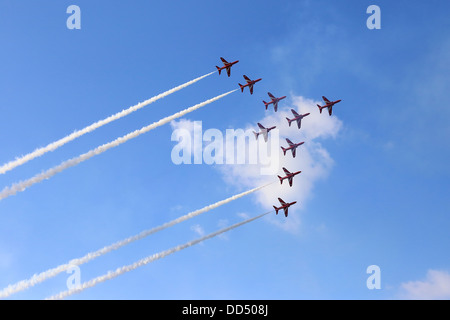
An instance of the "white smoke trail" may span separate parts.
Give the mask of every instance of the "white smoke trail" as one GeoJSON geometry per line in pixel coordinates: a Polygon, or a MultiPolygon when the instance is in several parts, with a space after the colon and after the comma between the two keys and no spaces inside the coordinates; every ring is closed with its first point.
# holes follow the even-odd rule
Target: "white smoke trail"
{"type": "Polygon", "coordinates": [[[192,112],[204,106],[220,99],[234,92],[239,89],[236,89],[220,95],[188,108],[160,120],[142,128],[134,131],[124,136],[118,138],[111,142],[102,145],[81,155],[66,161],[57,166],[54,167],[27,180],[16,183],[9,187],[4,188],[0,193],[0,200],[4,199],[8,197],[24,190],[34,184],[40,182],[45,179],[47,179],[66,169],[76,165],[96,155],[100,154],[129,140],[137,137],[140,135],[167,123],[188,113],[192,112]]]}
{"type": "Polygon", "coordinates": [[[132,264],[118,268],[114,271],[110,271],[103,275],[86,282],[77,287],[60,293],[46,299],[50,300],[63,299],[71,295],[78,293],[96,285],[119,276],[125,273],[133,270],[152,262],[189,247],[233,229],[255,220],[260,218],[272,212],[273,210],[246,220],[212,233],[205,236],[170,249],[144,258],[132,264]]]}
{"type": "Polygon", "coordinates": [[[93,252],[91,252],[80,258],[73,259],[67,263],[40,273],[41,274],[36,274],[28,280],[23,280],[15,284],[11,285],[0,291],[0,298],[4,298],[33,286],[51,278],[69,269],[71,266],[84,264],[94,259],[112,251],[120,248],[133,242],[144,238],[150,235],[192,218],[245,196],[257,191],[271,184],[267,184],[241,193],[207,206],[201,209],[192,212],[159,226],[142,232],[136,235],[127,238],[93,252]]]}
{"type": "Polygon", "coordinates": [[[148,105],[156,101],[197,82],[202,79],[216,72],[216,71],[207,74],[185,83],[155,96],[143,102],[137,104],[121,111],[102,120],[96,122],[80,130],[78,130],[56,141],[51,143],[44,147],[39,148],[34,151],[7,163],[1,166],[0,167],[0,174],[3,174],[33,159],[41,156],[48,152],[53,151],[67,143],[74,140],[79,137],[109,123],[119,119],[148,105]]]}

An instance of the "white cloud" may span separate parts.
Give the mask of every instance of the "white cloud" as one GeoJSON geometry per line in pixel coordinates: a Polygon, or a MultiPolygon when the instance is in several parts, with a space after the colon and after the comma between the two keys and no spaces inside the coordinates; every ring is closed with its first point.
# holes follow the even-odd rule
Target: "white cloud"
{"type": "Polygon", "coordinates": [[[425,280],[421,281],[411,281],[401,284],[400,297],[404,299],[433,300],[444,299],[450,299],[450,273],[445,271],[433,270],[428,270],[425,280]]]}
{"type": "Polygon", "coordinates": [[[178,204],[179,205],[175,205],[171,207],[170,206],[170,211],[173,212],[179,212],[183,210],[184,209],[183,206],[178,204]]]}
{"type": "Polygon", "coordinates": [[[389,141],[385,142],[382,146],[382,147],[385,151],[389,151],[394,149],[395,147],[395,142],[391,141],[389,141]]]}
{"type": "Polygon", "coordinates": [[[218,227],[222,229],[223,228],[227,227],[229,224],[229,223],[228,219],[220,219],[218,222],[218,227]]]}
{"type": "Polygon", "coordinates": [[[287,146],[286,137],[295,143],[305,141],[303,145],[298,147],[296,158],[293,158],[290,151],[284,157],[281,147],[272,157],[278,157],[279,166],[278,175],[285,176],[282,167],[286,167],[290,171],[303,171],[294,178],[293,187],[289,187],[286,179],[281,186],[276,176],[260,175],[260,165],[231,165],[217,166],[222,172],[226,183],[243,188],[255,187],[275,180],[277,182],[263,189],[256,194],[256,202],[268,211],[275,205],[279,206],[278,197],[282,198],[286,201],[297,201],[297,204],[290,208],[288,219],[284,219],[284,215],[280,216],[271,215],[271,221],[289,231],[296,232],[300,224],[300,219],[297,213],[304,203],[310,196],[315,182],[326,177],[330,171],[334,163],[330,155],[318,140],[328,138],[335,138],[342,126],[342,122],[334,115],[330,117],[325,111],[321,115],[316,105],[322,103],[298,96],[291,96],[292,106],[281,108],[276,113],[272,112],[262,119],[256,121],[268,126],[277,126],[279,132],[280,146],[287,146]],[[307,113],[311,114],[302,120],[302,126],[300,131],[294,121],[289,128],[286,117],[293,119],[291,108],[302,114],[307,113]]]}
{"type": "Polygon", "coordinates": [[[205,235],[205,231],[204,231],[203,227],[202,227],[198,224],[191,226],[191,230],[198,234],[201,238],[202,237],[205,235]]]}
{"type": "MultiPolygon", "coordinates": [[[[336,138],[342,126],[342,122],[334,115],[330,117],[327,112],[319,113],[317,106],[322,101],[316,101],[299,96],[291,95],[291,106],[287,107],[279,106],[278,112],[268,111],[266,116],[243,128],[244,132],[249,129],[258,131],[256,124],[260,122],[267,127],[276,125],[279,135],[275,152],[270,151],[270,162],[277,164],[278,173],[267,175],[261,174],[268,164],[251,164],[247,161],[243,164],[227,164],[214,166],[222,172],[224,181],[228,184],[240,188],[254,188],[272,182],[274,183],[255,194],[257,203],[266,210],[272,210],[274,205],[279,206],[278,197],[290,202],[297,200],[297,204],[290,208],[288,220],[282,215],[270,215],[271,221],[288,231],[296,232],[300,224],[298,212],[304,205],[305,201],[310,198],[313,187],[317,180],[325,178],[331,170],[334,162],[326,149],[320,143],[320,139],[336,138]],[[276,175],[285,176],[282,167],[286,167],[290,171],[303,171],[298,175],[294,177],[293,187],[289,187],[286,179],[281,186],[276,175]],[[285,137],[296,143],[305,141],[305,143],[297,148],[297,154],[295,159],[289,150],[284,157],[280,146],[288,147],[285,137]],[[311,114],[303,119],[300,131],[294,121],[289,127],[286,117],[293,119],[292,108],[301,114],[308,113],[311,114]]],[[[193,132],[194,122],[182,119],[171,123],[173,129],[181,128],[193,132]]],[[[276,137],[271,131],[268,137],[276,137]]],[[[338,110],[339,104],[333,110],[338,110]]],[[[225,149],[224,155],[228,154],[225,149]]],[[[236,148],[234,154],[238,153],[236,148]]],[[[264,143],[262,139],[259,143],[264,143]]]]}
{"type": "Polygon", "coordinates": [[[244,220],[246,220],[250,218],[251,217],[248,213],[240,212],[241,213],[237,213],[237,216],[244,220]]]}

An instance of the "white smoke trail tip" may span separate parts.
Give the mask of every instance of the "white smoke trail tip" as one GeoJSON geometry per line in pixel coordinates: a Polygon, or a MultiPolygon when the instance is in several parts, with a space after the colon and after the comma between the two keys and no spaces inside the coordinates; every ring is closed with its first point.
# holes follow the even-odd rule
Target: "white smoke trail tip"
{"type": "Polygon", "coordinates": [[[67,143],[74,140],[79,137],[111,122],[117,120],[154,102],[191,85],[208,76],[216,72],[214,71],[185,83],[155,96],[143,102],[137,104],[121,111],[102,120],[100,120],[80,130],[78,130],[56,141],[51,143],[44,147],[39,148],[34,151],[7,163],[1,166],[0,167],[0,174],[3,174],[33,159],[41,156],[48,152],[53,151],[67,143]]]}
{"type": "Polygon", "coordinates": [[[77,287],[47,298],[47,300],[56,300],[63,299],[71,295],[81,292],[98,284],[115,278],[125,273],[136,269],[152,262],[189,247],[233,229],[255,220],[260,218],[272,212],[273,210],[246,220],[212,233],[205,236],[170,249],[144,258],[132,264],[118,268],[114,271],[110,271],[103,275],[86,282],[77,287]]]}
{"type": "Polygon", "coordinates": [[[188,108],[160,120],[124,136],[120,137],[113,141],[102,145],[79,156],[66,161],[57,166],[54,167],[27,180],[16,183],[9,187],[5,187],[0,193],[0,201],[8,197],[24,190],[34,184],[49,178],[66,169],[76,165],[96,155],[100,154],[129,140],[137,137],[142,134],[161,126],[188,113],[192,112],[204,106],[220,99],[234,92],[239,89],[236,89],[220,95],[188,108]]]}
{"type": "Polygon", "coordinates": [[[15,284],[11,285],[0,291],[0,298],[5,298],[15,293],[22,291],[51,278],[67,270],[74,265],[81,265],[110,252],[118,249],[133,242],[144,238],[150,235],[170,227],[204,213],[257,191],[269,185],[267,184],[241,193],[207,206],[201,209],[192,212],[159,226],[142,232],[136,235],[127,238],[93,252],[91,252],[80,258],[73,259],[67,263],[32,276],[30,279],[20,281],[15,284]]]}

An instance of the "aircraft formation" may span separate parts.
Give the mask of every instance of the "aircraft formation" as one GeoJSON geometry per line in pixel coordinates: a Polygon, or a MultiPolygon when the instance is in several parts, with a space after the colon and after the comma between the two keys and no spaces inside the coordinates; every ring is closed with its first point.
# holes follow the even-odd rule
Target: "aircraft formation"
{"type": "MultiPolygon", "coordinates": [[[[289,127],[291,127],[292,122],[297,122],[297,129],[301,129],[302,119],[310,115],[310,113],[300,114],[295,110],[291,109],[293,116],[292,120],[286,117],[289,127]]],[[[269,102],[263,101],[266,110],[268,110],[268,106],[272,104],[275,112],[278,110],[278,102],[286,98],[286,96],[277,97],[268,91],[268,95],[271,100],[269,102]]],[[[284,157],[289,149],[291,151],[294,159],[296,155],[296,149],[306,142],[293,143],[290,139],[286,138],[286,141],[290,147],[281,147],[284,157]]],[[[324,108],[328,109],[329,116],[331,116],[333,106],[342,101],[340,100],[331,101],[324,96],[322,96],[324,103],[323,107],[317,104],[320,114],[324,108]]],[[[258,132],[253,132],[257,140],[260,134],[263,136],[265,142],[268,142],[268,135],[270,131],[276,128],[276,126],[269,127],[265,127],[260,123],[256,123],[261,130],[258,132]]],[[[290,187],[292,187],[294,176],[301,173],[301,171],[291,172],[283,166],[283,170],[286,176],[282,177],[278,175],[281,185],[285,179],[287,179],[290,187]]],[[[262,77],[252,81],[248,76],[244,75],[243,76],[246,81],[245,85],[238,83],[242,93],[245,87],[249,87],[250,94],[253,94],[254,88],[254,84],[262,80],[262,77]]],[[[292,205],[296,203],[296,201],[292,202],[286,202],[282,199],[278,198],[281,205],[280,207],[273,206],[277,215],[279,210],[283,209],[286,218],[288,215],[288,208],[292,205]]],[[[239,60],[230,63],[222,57],[220,57],[224,65],[225,66],[221,67],[216,66],[220,76],[221,70],[226,69],[228,76],[230,76],[231,68],[233,65],[239,62],[239,60]]]]}
{"type": "MultiPolygon", "coordinates": [[[[271,183],[245,191],[202,208],[191,212],[155,228],[145,230],[140,233],[109,245],[63,264],[40,273],[36,273],[30,278],[10,285],[0,291],[0,299],[24,290],[53,277],[67,270],[75,265],[81,265],[112,251],[179,223],[259,190],[271,183]]],[[[25,190],[35,184],[48,179],[61,172],[104,152],[174,120],[222,98],[239,89],[235,89],[191,106],[113,140],[63,162],[26,180],[15,183],[10,186],[0,190],[0,201],[25,190]]],[[[171,94],[189,86],[214,73],[214,71],[182,84],[105,118],[73,132],[43,147],[38,148],[31,152],[6,163],[0,166],[0,175],[5,173],[34,159],[63,146],[70,142],[103,126],[126,116],[171,94]]],[[[274,211],[267,212],[232,225],[197,239],[150,256],[144,258],[132,264],[127,265],[88,281],[79,286],[50,297],[50,299],[60,299],[94,286],[145,265],[153,261],[216,236],[262,217],[274,211]]],[[[263,101],[266,111],[273,105],[274,112],[278,112],[278,103],[287,96],[277,97],[268,91],[270,102],[263,101]]],[[[295,176],[301,173],[301,171],[292,172],[283,166],[284,176],[278,176],[281,185],[285,179],[291,188],[295,176]]],[[[287,147],[281,146],[284,156],[291,150],[292,158],[296,158],[296,149],[305,142],[294,143],[286,137],[287,147]]],[[[279,206],[273,206],[277,215],[281,209],[288,218],[288,209],[298,201],[286,202],[278,196],[279,206]]],[[[259,132],[255,132],[256,140],[261,134],[267,143],[270,130],[277,128],[274,126],[264,126],[258,122],[259,132]]],[[[229,78],[231,74],[231,68],[240,61],[229,62],[222,58],[223,67],[216,66],[219,75],[225,70],[229,78]]],[[[292,108],[293,119],[286,118],[290,128],[292,122],[297,122],[297,128],[301,129],[302,119],[310,114],[299,114],[292,108]]],[[[244,74],[245,85],[239,84],[242,93],[247,86],[251,95],[254,90],[254,85],[263,79],[252,80],[244,74]]],[[[326,107],[331,117],[333,106],[342,100],[331,101],[322,96],[325,106],[317,105],[321,114],[326,107]]]]}

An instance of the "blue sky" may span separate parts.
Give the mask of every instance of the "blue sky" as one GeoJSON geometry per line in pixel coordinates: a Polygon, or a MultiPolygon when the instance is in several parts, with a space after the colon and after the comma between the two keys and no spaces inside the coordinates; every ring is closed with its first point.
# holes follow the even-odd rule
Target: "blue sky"
{"type": "MultiPolygon", "coordinates": [[[[261,101],[267,98],[266,91],[289,97],[279,104],[289,110],[297,97],[319,101],[322,95],[343,101],[332,110],[343,125],[334,138],[318,137],[316,141],[328,153],[333,163],[322,178],[315,180],[302,204],[291,213],[298,226],[291,232],[265,218],[233,230],[225,237],[217,237],[75,295],[73,299],[393,299],[413,296],[408,288],[428,282],[427,271],[438,270],[444,280],[450,271],[449,213],[449,108],[445,102],[449,91],[450,63],[449,4],[445,2],[371,1],[265,1],[193,2],[135,1],[133,5],[108,1],[0,1],[0,160],[2,164],[128,107],[189,80],[215,70],[220,56],[238,61],[230,78],[216,74],[1,176],[2,189],[125,134],[199,102],[236,88],[243,74],[264,79],[256,85],[254,95],[237,92],[184,117],[191,121],[202,121],[204,128],[243,128],[269,115],[261,101]],[[73,3],[81,7],[81,30],[66,29],[66,8],[73,3]],[[376,264],[381,268],[381,290],[366,289],[366,267],[376,264]],[[368,30],[366,7],[376,3],[381,9],[381,30],[368,30]]],[[[245,190],[245,186],[228,182],[223,166],[173,164],[170,155],[175,143],[171,140],[172,126],[166,125],[106,152],[0,202],[0,289],[114,242],[245,190]]],[[[144,257],[198,237],[199,227],[207,233],[242,220],[239,214],[256,215],[269,210],[253,194],[168,229],[81,266],[82,282],[144,257]]],[[[20,299],[40,299],[66,290],[66,273],[11,297],[20,299]]]]}

